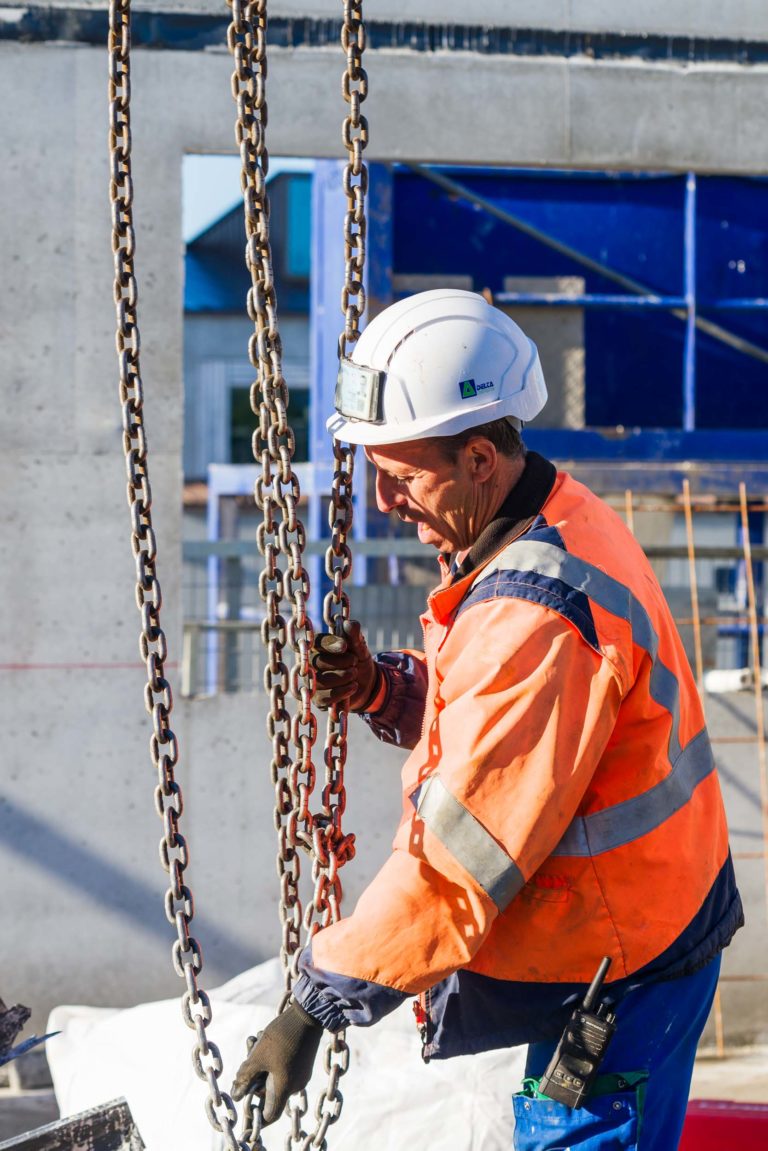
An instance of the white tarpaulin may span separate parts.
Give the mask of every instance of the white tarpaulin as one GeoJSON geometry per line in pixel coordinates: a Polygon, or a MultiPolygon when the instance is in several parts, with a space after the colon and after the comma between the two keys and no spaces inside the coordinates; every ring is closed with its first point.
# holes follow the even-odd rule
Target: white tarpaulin
{"type": "MultiPolygon", "coordinates": [[[[512,1144],[511,1095],[520,1087],[525,1057],[521,1048],[422,1064],[414,1019],[406,1004],[372,1028],[350,1028],[346,1034],[351,1050],[350,1070],[339,1082],[345,1100],[340,1121],[328,1131],[329,1151],[405,1151],[510,1151],[512,1144]]],[[[209,1124],[204,1111],[206,1090],[190,1063],[194,1034],[182,1023],[179,1000],[166,1000],[123,1010],[70,1006],[57,1007],[49,1018],[48,1029],[62,1032],[46,1046],[56,1094],[63,1117],[125,1095],[148,1151],[222,1151],[224,1143],[209,1124]]],[[[220,1086],[227,1091],[244,1054],[246,1037],[262,1029],[274,1015],[282,987],[279,963],[275,960],[253,968],[211,993],[213,1016],[208,1038],[220,1047],[225,1067],[220,1086]]],[[[308,1091],[311,1112],[326,1080],[320,1056],[308,1091]]],[[[287,1126],[284,1118],[265,1133],[267,1148],[283,1148],[287,1126]]]]}

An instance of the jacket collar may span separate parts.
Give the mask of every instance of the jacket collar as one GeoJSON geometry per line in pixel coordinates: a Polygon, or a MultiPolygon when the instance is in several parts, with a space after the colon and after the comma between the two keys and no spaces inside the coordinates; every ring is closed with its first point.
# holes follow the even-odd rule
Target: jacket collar
{"type": "Polygon", "coordinates": [[[527,452],[525,468],[519,480],[511,490],[494,518],[481,533],[453,574],[453,580],[458,581],[483,566],[500,551],[511,537],[521,534],[527,523],[538,515],[553,489],[557,473],[554,465],[536,452],[527,452]]]}
{"type": "Polygon", "coordinates": [[[450,556],[441,555],[441,565],[446,574],[442,584],[429,598],[431,608],[438,621],[449,617],[467,593],[478,570],[483,567],[509,542],[524,532],[540,512],[550,495],[555,484],[557,472],[553,464],[537,453],[527,452],[525,468],[519,480],[510,491],[493,520],[485,528],[455,570],[448,571],[450,556]]]}

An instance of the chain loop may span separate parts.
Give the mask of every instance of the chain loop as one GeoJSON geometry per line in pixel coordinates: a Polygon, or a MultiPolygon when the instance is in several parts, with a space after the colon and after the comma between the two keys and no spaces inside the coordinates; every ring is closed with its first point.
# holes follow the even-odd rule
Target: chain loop
{"type": "Polygon", "coordinates": [[[192,1056],[195,1069],[208,1088],[206,1110],[213,1126],[222,1134],[227,1151],[249,1151],[234,1135],[236,1116],[233,1102],[217,1087],[222,1065],[218,1050],[205,1038],[212,1016],[210,1000],[197,981],[203,965],[201,948],[189,930],[194,914],[193,895],[183,876],[189,862],[188,847],[178,828],[183,806],[181,790],[173,775],[179,758],[178,740],[170,725],[173,703],[171,687],[163,672],[168,646],[160,621],[162,594],[156,571],[156,541],[151,518],[151,500],[143,410],[143,389],[139,362],[140,340],[137,309],[138,292],[134,266],[135,242],[131,162],[130,91],[130,55],[131,23],[130,0],[111,0],[109,16],[109,111],[110,193],[115,271],[116,345],[132,549],[136,567],[136,600],[141,620],[140,653],[148,671],[144,703],[153,720],[150,754],[159,781],[155,789],[155,805],[164,826],[159,855],[171,882],[165,896],[166,915],[178,934],[172,949],[174,967],[187,986],[181,1003],[184,1022],[197,1034],[192,1056]]]}
{"type": "MultiPolygon", "coordinates": [[[[280,1010],[288,1003],[302,943],[302,921],[308,936],[339,917],[342,891],[338,870],[354,853],[354,837],[343,834],[341,821],[345,805],[343,770],[346,757],[346,714],[331,715],[324,757],[326,767],[321,811],[313,815],[310,804],[317,777],[312,755],[318,726],[312,710],[314,675],[308,657],[315,633],[308,612],[310,582],[302,560],[307,536],[298,515],[300,484],[292,466],[296,440],[288,421],[289,392],[282,374],[282,355],[269,235],[267,124],[267,0],[228,0],[233,13],[226,41],[235,63],[230,85],[237,110],[235,134],[241,158],[246,240],[245,259],[252,278],[246,306],[254,327],[248,351],[256,376],[251,388],[251,407],[259,422],[253,434],[253,455],[262,468],[253,491],[263,517],[256,536],[264,564],[258,584],[266,609],[261,631],[266,653],[264,685],[269,701],[267,727],[272,746],[271,775],[275,791],[274,820],[278,838],[277,870],[280,882],[281,957],[286,985],[280,1010]],[[301,875],[300,850],[312,851],[313,896],[303,914],[299,887],[301,875]],[[286,662],[286,646],[293,654],[290,668],[286,662]],[[283,607],[291,609],[286,623],[283,607]]],[[[353,202],[344,225],[348,267],[344,293],[347,332],[353,342],[365,301],[362,286],[365,220],[362,207],[367,175],[359,159],[368,128],[358,109],[368,83],[360,64],[364,35],[359,4],[346,5],[342,42],[348,57],[343,90],[352,110],[343,132],[356,154],[344,183],[353,202]]],[[[342,456],[341,478],[334,483],[332,531],[332,605],[323,615],[331,629],[349,610],[342,583],[352,567],[345,535],[351,524],[351,484],[353,457],[348,450],[342,456]]],[[[303,1092],[288,1103],[291,1131],[288,1147],[325,1147],[325,1131],[341,1110],[341,1096],[336,1084],[345,1067],[329,1067],[329,1083],[316,1114],[317,1127],[309,1136],[302,1127],[308,1106],[303,1092]]],[[[244,1137],[260,1147],[260,1111],[252,1102],[245,1119],[244,1137]]],[[[337,1049],[344,1037],[333,1037],[329,1050],[337,1049]]]]}
{"type": "MultiPolygon", "coordinates": [[[[284,1006],[296,975],[302,919],[309,937],[340,916],[341,886],[338,871],[354,855],[354,837],[341,831],[345,804],[346,714],[333,708],[329,715],[321,811],[314,816],[309,808],[316,777],[311,755],[318,729],[311,705],[315,682],[308,655],[315,634],[306,608],[311,587],[301,558],[307,537],[297,513],[301,487],[291,465],[296,442],[288,421],[288,390],[282,375],[282,354],[269,240],[268,155],[266,148],[266,0],[228,0],[233,13],[226,40],[235,62],[231,87],[237,106],[236,138],[241,155],[247,262],[252,278],[247,311],[256,326],[248,350],[257,375],[251,390],[251,403],[259,422],[253,437],[254,458],[263,466],[254,494],[264,517],[257,537],[264,564],[259,583],[266,609],[261,633],[268,654],[264,685],[270,700],[268,727],[271,742],[283,930],[284,1006]],[[302,918],[299,848],[313,851],[313,896],[302,918]],[[290,671],[282,657],[286,643],[294,654],[290,671]],[[285,599],[292,610],[288,625],[280,611],[285,599]],[[293,717],[286,706],[289,694],[298,706],[293,717]]],[[[175,969],[186,983],[181,1015],[197,1037],[192,1055],[196,1073],[207,1085],[206,1113],[228,1151],[263,1151],[259,1105],[246,1100],[242,1142],[234,1134],[237,1112],[230,1097],[218,1088],[222,1065],[219,1049],[206,1038],[212,1016],[210,1000],[197,981],[203,965],[201,949],[190,931],[195,902],[183,875],[189,863],[188,847],[178,828],[184,802],[173,772],[179,760],[178,740],[170,725],[173,703],[171,687],[164,674],[168,645],[160,621],[162,594],[156,571],[157,546],[153,527],[139,354],[130,114],[130,0],[111,0],[109,22],[110,193],[115,274],[116,344],[132,548],[136,569],[136,599],[141,618],[140,652],[148,670],[144,701],[154,724],[149,750],[158,777],[154,800],[164,827],[159,856],[171,882],[165,897],[166,916],[177,929],[172,954],[175,969]]],[[[369,129],[359,107],[367,92],[367,78],[361,64],[365,40],[361,0],[344,0],[342,43],[348,59],[341,90],[350,107],[342,133],[350,158],[343,178],[348,207],[344,225],[346,273],[341,301],[346,323],[338,346],[342,355],[357,338],[365,301],[364,283],[366,169],[361,160],[369,129]]],[[[335,630],[350,612],[343,584],[352,569],[347,537],[352,521],[353,449],[334,444],[335,472],[330,509],[331,544],[325,566],[333,587],[324,602],[324,623],[335,630]]],[[[348,1048],[342,1032],[332,1037],[325,1058],[329,1081],[316,1106],[316,1129],[308,1135],[301,1126],[308,1106],[303,1092],[289,1104],[292,1147],[326,1148],[326,1130],[339,1116],[343,1099],[337,1083],[348,1067],[348,1048]]]]}
{"type": "MultiPolygon", "coordinates": [[[[343,184],[348,204],[344,224],[345,248],[345,281],[341,296],[346,325],[339,338],[339,358],[347,355],[359,336],[359,324],[366,305],[363,281],[366,227],[364,196],[367,189],[367,170],[362,162],[362,150],[367,142],[368,126],[359,106],[367,93],[367,76],[362,66],[365,37],[361,0],[343,0],[342,46],[346,54],[346,66],[342,80],[342,93],[350,108],[341,132],[350,156],[344,170],[343,184]]],[[[354,856],[354,836],[343,834],[341,820],[345,805],[344,778],[348,715],[344,708],[333,707],[328,711],[324,752],[325,784],[322,795],[322,809],[315,818],[324,835],[315,837],[316,860],[313,870],[315,894],[306,916],[306,928],[310,937],[318,927],[313,922],[314,911],[320,914],[322,927],[334,919],[342,890],[335,870],[354,856]],[[333,867],[333,878],[329,876],[329,867],[333,867]]],[[[344,620],[349,619],[349,600],[344,590],[344,581],[351,574],[352,558],[347,541],[353,518],[352,485],[354,466],[354,448],[333,439],[334,473],[329,510],[330,542],[326,555],[325,570],[332,587],[323,600],[323,620],[329,631],[339,632],[344,620]]]]}
{"type": "MultiPolygon", "coordinates": [[[[362,0],[343,0],[343,19],[341,43],[347,57],[342,82],[342,94],[349,107],[341,134],[349,155],[342,180],[347,203],[344,225],[345,257],[345,279],[341,297],[344,326],[339,338],[339,359],[349,354],[359,336],[360,322],[366,306],[364,279],[366,233],[365,199],[369,177],[361,156],[368,140],[368,124],[360,109],[367,94],[368,80],[361,63],[366,42],[362,0]]],[[[312,872],[314,893],[305,913],[305,928],[309,939],[318,930],[339,918],[342,892],[339,869],[355,855],[354,836],[343,832],[342,819],[346,804],[344,773],[347,751],[348,711],[340,706],[328,710],[324,751],[325,776],[321,811],[315,815],[312,829],[314,853],[312,872]]],[[[329,508],[330,542],[326,555],[325,569],[332,586],[324,598],[323,617],[327,630],[338,632],[349,615],[349,600],[344,590],[344,581],[351,575],[352,555],[347,542],[353,519],[352,485],[354,468],[354,447],[333,440],[334,472],[329,508]]],[[[315,1131],[302,1145],[304,1151],[313,1148],[325,1151],[327,1128],[339,1118],[343,1099],[337,1083],[348,1067],[349,1051],[343,1031],[334,1035],[326,1052],[327,1087],[317,1102],[315,1131]]]]}
{"type": "MultiPolygon", "coordinates": [[[[232,0],[232,21],[226,38],[235,63],[231,85],[237,108],[236,139],[240,150],[246,237],[245,255],[251,278],[247,312],[256,326],[249,343],[249,355],[257,377],[251,388],[251,405],[259,424],[253,436],[253,455],[262,468],[253,493],[264,518],[256,536],[264,564],[258,585],[266,607],[261,634],[267,654],[264,684],[270,703],[267,725],[272,745],[271,773],[275,792],[274,822],[278,835],[278,866],[285,992],[281,1008],[287,1003],[296,973],[303,922],[307,937],[339,918],[342,893],[339,870],[354,854],[354,837],[343,833],[347,716],[341,708],[329,712],[324,754],[325,772],[321,811],[313,814],[309,807],[317,776],[312,757],[318,726],[312,711],[314,677],[308,658],[314,634],[307,609],[310,587],[302,559],[306,536],[297,512],[301,489],[291,465],[296,442],[288,422],[288,390],[282,375],[282,356],[269,242],[268,159],[265,138],[267,119],[266,0],[232,0]],[[311,850],[313,893],[302,916],[299,849],[311,850]],[[294,652],[290,670],[284,657],[286,644],[294,652]],[[287,625],[281,610],[285,601],[292,608],[287,625]]],[[[341,89],[350,108],[342,133],[350,158],[343,177],[348,206],[344,225],[346,272],[342,300],[346,326],[340,340],[340,355],[357,339],[365,299],[364,288],[366,171],[361,159],[369,130],[359,107],[367,92],[367,78],[361,64],[365,40],[361,2],[345,0],[342,45],[348,59],[341,89]]],[[[353,449],[334,444],[335,472],[330,509],[331,542],[325,566],[333,587],[324,600],[324,622],[335,631],[350,612],[343,584],[352,569],[347,537],[352,521],[353,449]]],[[[304,1092],[288,1104],[291,1124],[290,1147],[325,1147],[325,1132],[342,1107],[337,1078],[347,1069],[345,1063],[329,1066],[329,1084],[316,1111],[317,1127],[310,1136],[301,1129],[307,1108],[304,1092]]],[[[347,1051],[343,1035],[333,1037],[329,1051],[347,1051]]]]}

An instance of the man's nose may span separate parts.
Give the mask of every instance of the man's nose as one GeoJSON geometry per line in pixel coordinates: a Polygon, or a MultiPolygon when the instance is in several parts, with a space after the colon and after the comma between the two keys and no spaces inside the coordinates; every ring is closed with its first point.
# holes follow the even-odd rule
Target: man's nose
{"type": "Polygon", "coordinates": [[[387,513],[393,510],[402,499],[397,498],[400,494],[394,481],[389,477],[377,471],[376,478],[376,498],[378,509],[383,513],[387,513]]]}

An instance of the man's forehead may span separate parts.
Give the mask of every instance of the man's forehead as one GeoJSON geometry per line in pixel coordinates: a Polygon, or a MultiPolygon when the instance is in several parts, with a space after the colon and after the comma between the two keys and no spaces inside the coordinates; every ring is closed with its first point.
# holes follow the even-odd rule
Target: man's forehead
{"type": "Polygon", "coordinates": [[[378,467],[385,469],[392,465],[399,465],[410,466],[416,464],[431,464],[442,457],[437,442],[428,438],[412,440],[387,445],[365,446],[365,454],[369,461],[378,467]]]}

